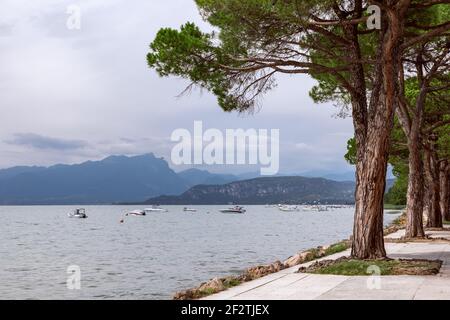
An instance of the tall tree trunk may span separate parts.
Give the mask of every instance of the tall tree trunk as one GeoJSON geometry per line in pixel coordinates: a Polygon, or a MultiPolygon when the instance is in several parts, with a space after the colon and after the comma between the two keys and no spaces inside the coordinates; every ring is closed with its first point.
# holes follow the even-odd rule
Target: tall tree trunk
{"type": "Polygon", "coordinates": [[[440,186],[440,207],[442,216],[445,221],[450,221],[450,210],[449,183],[450,165],[447,159],[440,162],[439,168],[440,174],[439,173],[440,186]]]}
{"type": "Polygon", "coordinates": [[[387,165],[387,144],[390,130],[386,127],[379,131],[377,135],[372,134],[368,134],[366,161],[357,167],[357,183],[355,195],[355,216],[352,247],[352,256],[361,259],[369,259],[382,258],[386,256],[383,234],[383,199],[385,188],[385,180],[387,165]]]}
{"type": "MultiPolygon", "coordinates": [[[[422,88],[414,108],[409,105],[403,97],[399,96],[399,108],[397,108],[397,116],[407,139],[409,166],[406,211],[406,223],[405,238],[409,238],[424,237],[423,221],[424,201],[424,184],[423,169],[422,150],[423,152],[421,129],[423,125],[423,114],[426,96],[427,91],[422,88]],[[414,116],[409,116],[411,112],[414,116]]],[[[400,83],[401,85],[400,92],[404,94],[404,73],[402,68],[400,71],[400,83]]]]}
{"type": "Polygon", "coordinates": [[[447,203],[447,209],[448,209],[446,213],[445,214],[446,221],[450,221],[450,163],[449,166],[447,176],[447,197],[446,195],[447,203]]]}
{"type": "Polygon", "coordinates": [[[423,165],[421,153],[421,142],[419,138],[419,127],[412,126],[410,137],[408,144],[409,154],[409,173],[408,178],[407,201],[407,217],[405,234],[405,238],[424,237],[423,220],[423,208],[424,210],[423,201],[424,186],[423,171],[423,165]],[[417,131],[413,131],[413,129],[417,129],[417,131]]]}
{"type": "MultiPolygon", "coordinates": [[[[378,50],[376,68],[376,78],[372,86],[369,107],[364,110],[359,102],[366,99],[365,92],[360,92],[358,86],[353,91],[357,91],[351,95],[357,99],[358,103],[353,103],[353,118],[355,129],[355,138],[357,146],[357,152],[355,204],[355,213],[351,256],[360,259],[384,258],[386,254],[383,233],[383,204],[385,188],[390,133],[392,131],[398,85],[398,74],[401,61],[400,45],[404,27],[406,13],[410,3],[410,0],[401,0],[396,2],[388,3],[383,13],[382,29],[379,34],[381,44],[378,50]]],[[[357,76],[351,83],[365,83],[365,78],[357,76]]],[[[359,58],[350,49],[350,58],[359,58]]],[[[357,30],[353,28],[353,36],[357,35],[357,30]]],[[[365,71],[361,71],[363,76],[365,71]]]]}
{"type": "Polygon", "coordinates": [[[428,209],[428,216],[427,227],[434,228],[443,228],[442,217],[440,207],[440,187],[438,170],[436,161],[434,151],[433,149],[429,150],[425,149],[425,170],[427,181],[427,186],[429,190],[430,201],[428,209]]]}
{"type": "MultiPolygon", "coordinates": [[[[387,132],[380,132],[369,131],[368,109],[364,71],[362,64],[353,64],[350,75],[354,88],[352,96],[352,112],[357,150],[356,173],[355,208],[354,225],[351,256],[361,259],[386,257],[383,235],[383,200],[385,184],[386,166],[386,137],[389,137],[390,129],[383,126],[389,122],[381,120],[386,114],[385,108],[381,107],[376,119],[381,125],[372,124],[372,128],[380,128],[387,132]]],[[[352,45],[349,49],[349,54],[353,61],[361,60],[361,55],[358,40],[358,31],[356,27],[349,25],[344,28],[347,37],[352,40],[352,45]]],[[[376,102],[386,103],[379,95],[381,91],[382,77],[378,82],[377,88],[373,90],[376,102]]],[[[381,63],[376,67],[381,71],[381,63]]]]}
{"type": "Polygon", "coordinates": [[[394,104],[386,104],[390,101],[386,97],[386,87],[379,83],[373,94],[371,104],[376,104],[377,112],[371,114],[371,118],[368,122],[368,129],[364,139],[356,132],[355,137],[357,145],[358,157],[356,178],[355,205],[355,213],[351,256],[360,259],[371,259],[384,258],[386,255],[384,244],[383,229],[383,203],[385,190],[389,140],[393,124],[394,112],[394,104]]]}

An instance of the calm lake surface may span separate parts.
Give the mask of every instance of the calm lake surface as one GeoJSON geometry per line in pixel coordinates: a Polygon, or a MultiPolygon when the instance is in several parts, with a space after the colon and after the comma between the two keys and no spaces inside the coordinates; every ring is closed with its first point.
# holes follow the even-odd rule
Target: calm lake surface
{"type": "MultiPolygon", "coordinates": [[[[166,213],[153,213],[143,217],[127,217],[123,224],[119,223],[125,212],[140,208],[125,206],[86,206],[89,219],[71,219],[66,216],[76,207],[68,206],[48,206],[8,207],[2,206],[0,210],[1,223],[0,228],[0,299],[170,299],[174,292],[195,286],[214,277],[240,273],[248,267],[284,259],[299,251],[316,246],[330,244],[348,237],[352,231],[353,208],[336,209],[325,212],[281,212],[277,208],[260,206],[246,206],[247,213],[243,215],[221,214],[218,210],[228,206],[192,206],[199,211],[195,213],[184,213],[181,206],[164,206],[170,211],[166,213]],[[72,265],[80,266],[81,273],[81,290],[67,290],[67,268],[72,265]]],[[[385,224],[389,223],[399,215],[385,213],[385,224]]]]}

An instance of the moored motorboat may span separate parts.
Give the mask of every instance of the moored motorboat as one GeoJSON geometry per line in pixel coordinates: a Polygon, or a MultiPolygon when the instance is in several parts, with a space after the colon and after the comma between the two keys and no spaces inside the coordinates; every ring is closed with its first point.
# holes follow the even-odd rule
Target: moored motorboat
{"type": "Polygon", "coordinates": [[[82,208],[78,208],[74,210],[74,212],[68,214],[68,217],[73,218],[79,218],[83,219],[87,218],[87,216],[85,211],[86,210],[82,208]]]}
{"type": "Polygon", "coordinates": [[[185,207],[183,209],[184,212],[197,212],[197,209],[185,207]]]}
{"type": "Polygon", "coordinates": [[[166,209],[161,208],[158,206],[153,206],[149,208],[145,208],[144,210],[146,213],[159,212],[168,212],[168,210],[166,209]]]}
{"type": "Polygon", "coordinates": [[[286,212],[291,212],[298,211],[298,207],[294,205],[280,205],[282,204],[278,205],[278,209],[281,211],[286,212]]]}
{"type": "Polygon", "coordinates": [[[134,210],[129,212],[125,215],[128,216],[145,216],[146,214],[147,213],[143,210],[134,210]]]}
{"type": "Polygon", "coordinates": [[[246,210],[242,207],[240,206],[236,206],[232,208],[223,209],[219,210],[220,212],[225,213],[229,213],[242,214],[246,212],[246,210]]]}

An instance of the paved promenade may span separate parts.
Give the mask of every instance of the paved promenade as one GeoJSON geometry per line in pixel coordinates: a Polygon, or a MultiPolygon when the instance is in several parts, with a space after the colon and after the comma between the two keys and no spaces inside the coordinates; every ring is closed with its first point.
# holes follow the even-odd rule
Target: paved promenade
{"type": "MultiPolygon", "coordinates": [[[[365,276],[345,276],[323,275],[296,273],[300,266],[296,266],[249,282],[205,298],[211,300],[256,300],[260,299],[277,300],[348,299],[404,299],[408,300],[415,299],[450,299],[450,241],[443,241],[438,240],[431,242],[386,243],[387,252],[389,257],[394,258],[439,259],[443,261],[443,265],[439,274],[432,276],[381,276],[378,286],[373,277],[365,276]]],[[[427,231],[429,237],[450,239],[450,230],[448,231],[427,231]]],[[[350,250],[320,259],[333,259],[350,255],[350,250]]],[[[388,236],[387,239],[397,239],[402,236],[403,230],[388,236]]],[[[300,265],[305,267],[313,262],[300,265]]]]}

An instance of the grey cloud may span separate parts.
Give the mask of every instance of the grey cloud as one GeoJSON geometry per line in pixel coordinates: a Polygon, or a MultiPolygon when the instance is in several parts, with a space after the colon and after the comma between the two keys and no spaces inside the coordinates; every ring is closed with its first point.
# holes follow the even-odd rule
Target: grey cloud
{"type": "Polygon", "coordinates": [[[4,37],[11,36],[13,32],[13,26],[8,24],[2,23],[0,23],[0,37],[4,37]]]}
{"type": "Polygon", "coordinates": [[[63,139],[44,136],[38,134],[30,133],[16,133],[13,138],[5,141],[7,143],[13,145],[17,145],[28,146],[37,149],[68,150],[72,150],[81,149],[87,147],[88,143],[84,141],[80,140],[69,140],[63,139]]]}

